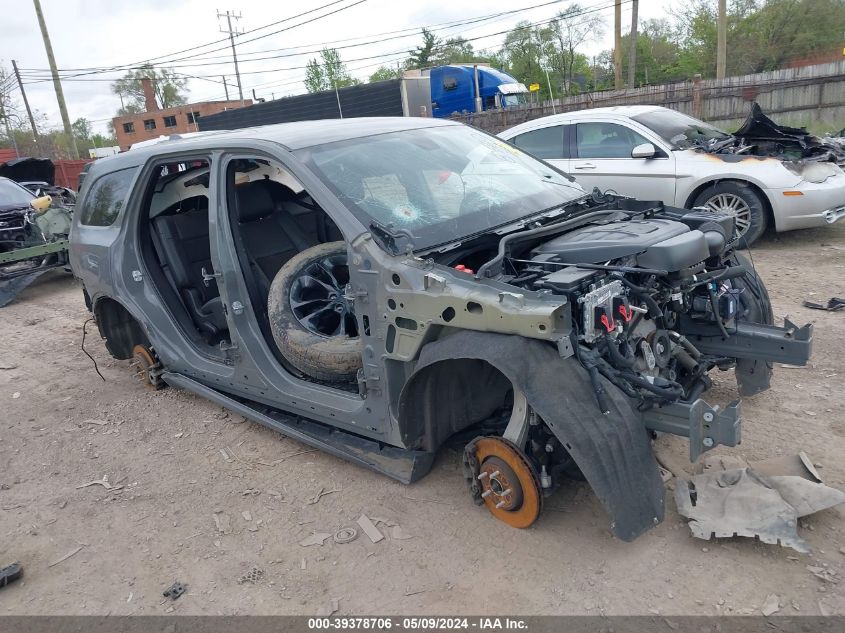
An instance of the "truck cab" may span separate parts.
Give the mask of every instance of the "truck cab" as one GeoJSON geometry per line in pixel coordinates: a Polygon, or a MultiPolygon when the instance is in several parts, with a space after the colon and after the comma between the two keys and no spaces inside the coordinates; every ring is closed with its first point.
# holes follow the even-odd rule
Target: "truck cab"
{"type": "Polygon", "coordinates": [[[513,77],[499,70],[480,64],[438,66],[427,71],[430,79],[432,111],[434,117],[448,117],[457,112],[485,111],[489,109],[515,107],[526,102],[527,88],[513,77]],[[480,107],[476,107],[475,97],[480,97],[480,107]]]}

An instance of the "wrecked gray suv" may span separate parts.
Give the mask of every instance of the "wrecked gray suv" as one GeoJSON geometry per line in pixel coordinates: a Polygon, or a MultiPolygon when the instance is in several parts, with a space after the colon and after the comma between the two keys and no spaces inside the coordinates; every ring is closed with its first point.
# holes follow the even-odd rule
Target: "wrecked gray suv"
{"type": "Polygon", "coordinates": [[[448,439],[460,445],[471,498],[509,525],[526,528],[538,518],[545,497],[569,477],[585,477],[610,514],[613,533],[628,541],[663,520],[664,490],[650,444],[657,431],[689,437],[690,460],[715,446],[740,442],[741,409],[739,400],[722,409],[701,399],[711,385],[709,371],[734,369],[741,396],[767,390],[773,362],[805,364],[811,351],[812,326],[775,326],[766,289],[749,264],[732,250],[733,217],[584,191],[565,174],[497,138],[457,123],[411,117],[300,122],[168,141],[96,162],[86,178],[71,234],[70,259],[109,352],[118,359],[132,359],[149,387],[182,387],[289,436],[410,484],[427,473],[440,446],[448,439]]]}

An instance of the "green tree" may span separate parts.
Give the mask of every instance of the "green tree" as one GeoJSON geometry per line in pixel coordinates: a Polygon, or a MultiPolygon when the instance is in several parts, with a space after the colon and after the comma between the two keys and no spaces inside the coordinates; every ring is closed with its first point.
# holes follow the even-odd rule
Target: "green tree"
{"type": "Polygon", "coordinates": [[[387,80],[396,79],[401,77],[401,71],[397,68],[384,65],[379,67],[376,71],[369,76],[368,81],[370,83],[387,80]]]}
{"type": "Polygon", "coordinates": [[[176,73],[171,69],[157,69],[149,63],[139,68],[128,72],[121,78],[111,84],[111,92],[122,99],[122,107],[118,110],[118,115],[142,112],[146,109],[142,82],[144,78],[151,78],[158,103],[163,109],[188,103],[186,93],[188,80],[176,73]]]}
{"type": "Polygon", "coordinates": [[[543,43],[537,31],[528,22],[524,21],[517,24],[515,28],[506,34],[501,53],[502,68],[524,83],[539,83],[541,87],[541,96],[548,98],[546,78],[542,68],[541,61],[543,54],[543,43]]]}
{"type": "Polygon", "coordinates": [[[330,48],[324,48],[320,53],[320,59],[310,59],[306,65],[306,76],[304,82],[307,90],[311,93],[360,84],[361,82],[349,74],[336,49],[330,48]]]}
{"type": "MultiPolygon", "coordinates": [[[[673,30],[667,19],[660,20],[646,20],[640,24],[637,40],[636,66],[635,73],[635,85],[653,84],[687,79],[688,75],[679,68],[678,62],[682,47],[673,39],[673,30]]],[[[622,40],[622,67],[626,70],[628,66],[630,34],[624,34],[622,40]]],[[[610,55],[611,66],[609,70],[612,76],[612,55],[610,55]]]]}
{"type": "Polygon", "coordinates": [[[431,61],[431,65],[439,66],[437,65],[461,64],[481,62],[488,62],[489,58],[484,54],[475,52],[472,43],[467,41],[462,37],[449,38],[441,45],[437,49],[431,61]]]}
{"type": "MultiPolygon", "coordinates": [[[[733,0],[728,5],[727,62],[727,75],[739,75],[777,69],[794,60],[810,61],[817,55],[827,56],[839,50],[845,30],[845,1],[837,0],[733,0]]],[[[704,0],[691,0],[673,13],[675,24],[674,40],[680,47],[675,69],[676,74],[688,77],[700,72],[704,77],[713,77],[715,73],[716,28],[715,3],[704,0]]]]}
{"type": "Polygon", "coordinates": [[[442,44],[440,39],[435,36],[429,29],[422,28],[423,44],[408,52],[410,57],[406,60],[406,68],[411,69],[421,69],[434,65],[434,61],[437,53],[442,44]]]}
{"type": "Polygon", "coordinates": [[[71,126],[72,132],[75,138],[79,140],[86,140],[91,137],[92,127],[91,122],[84,118],[79,118],[73,122],[71,126]]]}

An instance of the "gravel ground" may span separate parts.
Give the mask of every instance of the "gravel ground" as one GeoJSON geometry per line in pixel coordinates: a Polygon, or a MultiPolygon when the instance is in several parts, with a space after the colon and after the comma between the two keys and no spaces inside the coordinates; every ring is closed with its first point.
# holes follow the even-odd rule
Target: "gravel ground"
{"type": "MultiPolygon", "coordinates": [[[[800,532],[814,550],[808,555],[742,538],[706,542],[692,538],[669,495],[665,522],[631,544],[611,537],[607,516],[587,485],[572,483],[549,498],[540,520],[528,531],[509,528],[472,504],[464,489],[458,453],[444,448],[430,475],[410,487],[308,448],[180,390],[146,391],[133,376],[128,363],[111,360],[95,334],[86,341],[106,380],[102,382],[80,350],[82,323],[87,317],[80,288],[66,275],[52,273],[0,312],[0,566],[17,560],[25,566],[25,579],[0,591],[0,614],[319,614],[338,606],[338,614],[507,613],[532,614],[756,614],[771,593],[779,598],[781,614],[845,613],[845,583],[825,582],[809,573],[808,564],[829,568],[835,580],[845,577],[845,505],[804,519],[800,532]],[[386,539],[374,544],[363,535],[350,544],[299,545],[303,537],[353,524],[362,513],[381,520],[386,539]],[[186,594],[172,602],[161,594],[176,579],[188,585],[186,594]],[[86,484],[107,477],[112,488],[86,484]]],[[[744,402],[743,445],[715,451],[754,460],[806,450],[828,484],[845,490],[845,395],[840,387],[844,375],[845,314],[803,309],[801,300],[845,296],[845,224],[837,227],[766,237],[752,255],[769,288],[777,317],[816,324],[815,352],[809,368],[777,368],[772,390],[744,402]]],[[[709,400],[724,403],[736,396],[732,374],[719,374],[709,400]]],[[[688,446],[676,437],[658,441],[661,453],[683,461],[688,446]]]]}

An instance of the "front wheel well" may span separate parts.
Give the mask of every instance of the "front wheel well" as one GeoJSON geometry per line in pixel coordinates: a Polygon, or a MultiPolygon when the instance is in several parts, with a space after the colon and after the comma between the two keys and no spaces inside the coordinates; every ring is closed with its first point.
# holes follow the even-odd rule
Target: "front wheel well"
{"type": "Polygon", "coordinates": [[[413,375],[402,390],[398,412],[403,440],[407,446],[430,451],[434,451],[451,436],[475,424],[491,418],[495,412],[508,404],[508,395],[514,390],[511,382],[500,370],[485,360],[473,358],[450,358],[428,365],[413,375]]]}
{"type": "Polygon", "coordinates": [[[133,348],[140,344],[149,346],[149,341],[141,325],[121,303],[109,297],[102,297],[95,302],[93,311],[100,335],[104,340],[106,348],[113,357],[120,360],[127,360],[133,357],[133,348]]]}
{"type": "Polygon", "coordinates": [[[734,183],[751,188],[758,196],[763,203],[768,222],[774,223],[773,211],[771,203],[768,197],[759,186],[746,180],[731,178],[715,179],[701,184],[692,191],[685,202],[685,208],[691,208],[697,197],[705,190],[710,187],[719,183],[734,183]]]}

